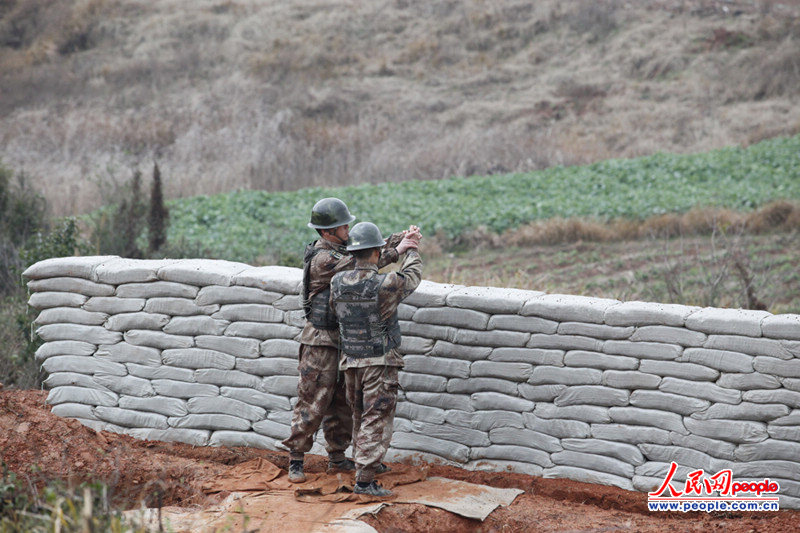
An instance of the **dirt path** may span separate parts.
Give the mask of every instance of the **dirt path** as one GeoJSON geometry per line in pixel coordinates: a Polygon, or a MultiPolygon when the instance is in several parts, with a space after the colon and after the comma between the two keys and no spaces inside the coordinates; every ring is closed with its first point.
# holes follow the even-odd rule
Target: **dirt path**
{"type": "MultiPolygon", "coordinates": [[[[245,448],[194,447],[186,444],[139,441],[127,436],[94,431],[76,422],[52,415],[45,403],[46,391],[0,391],[0,452],[9,469],[39,487],[51,478],[68,481],[99,480],[108,484],[114,503],[127,508],[137,508],[142,500],[148,506],[156,506],[153,495],[161,489],[163,506],[207,508],[220,504],[229,494],[223,492],[208,496],[201,490],[204,483],[242,463],[261,457],[284,469],[288,466],[288,454],[245,448]]],[[[461,532],[542,531],[695,531],[724,530],[731,533],[754,532],[796,531],[800,518],[800,511],[783,511],[776,513],[747,513],[655,515],[647,511],[645,494],[566,480],[544,479],[513,473],[472,472],[445,466],[431,466],[428,476],[438,476],[504,488],[518,488],[525,491],[509,507],[496,509],[484,522],[462,518],[449,512],[417,504],[396,504],[361,519],[381,531],[457,531],[461,532]]],[[[325,465],[323,457],[310,456],[307,467],[308,472],[321,472],[325,465]]],[[[299,530],[284,522],[286,531],[299,530]]]]}

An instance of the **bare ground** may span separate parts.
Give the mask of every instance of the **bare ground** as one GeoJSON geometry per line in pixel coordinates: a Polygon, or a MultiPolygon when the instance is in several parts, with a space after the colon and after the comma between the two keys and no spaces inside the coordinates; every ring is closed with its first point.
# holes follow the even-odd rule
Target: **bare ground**
{"type": "MultiPolygon", "coordinates": [[[[261,457],[284,469],[288,466],[288,454],[248,448],[216,448],[137,440],[127,436],[92,430],[78,423],[52,415],[44,402],[47,393],[39,391],[1,390],[0,395],[0,448],[3,460],[12,471],[37,486],[54,479],[77,483],[83,480],[103,481],[108,484],[113,502],[124,509],[156,505],[153,495],[159,490],[163,495],[161,505],[201,508],[210,507],[220,502],[227,494],[206,495],[201,488],[204,483],[244,462],[261,457]]],[[[781,511],[776,513],[656,514],[646,511],[646,494],[616,488],[557,479],[544,479],[513,473],[473,472],[447,466],[431,465],[428,474],[503,488],[518,488],[525,491],[509,507],[496,509],[483,523],[460,517],[446,511],[415,504],[396,504],[364,519],[381,532],[426,531],[502,532],[507,531],[637,531],[643,532],[724,530],[734,533],[744,532],[795,531],[800,515],[799,511],[781,511]]],[[[307,472],[319,472],[326,466],[324,458],[312,455],[307,462],[307,472]]]]}

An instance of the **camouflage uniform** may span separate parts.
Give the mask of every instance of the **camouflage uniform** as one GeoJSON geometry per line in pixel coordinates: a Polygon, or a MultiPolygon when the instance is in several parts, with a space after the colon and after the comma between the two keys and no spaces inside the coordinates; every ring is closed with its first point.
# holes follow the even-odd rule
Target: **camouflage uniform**
{"type": "MultiPolygon", "coordinates": [[[[344,383],[340,376],[338,365],[338,351],[339,335],[335,325],[332,329],[318,328],[308,319],[300,337],[298,398],[293,411],[290,436],[282,443],[289,449],[291,460],[302,460],[304,455],[312,448],[315,431],[322,425],[329,459],[334,462],[341,461],[352,437],[352,415],[346,401],[344,383]]],[[[356,262],[343,245],[338,245],[324,239],[319,239],[313,245],[315,253],[305,265],[308,284],[306,298],[311,299],[329,288],[331,279],[335,273],[353,268],[356,262]]],[[[388,239],[381,255],[381,266],[397,261],[398,254],[395,248],[402,238],[402,234],[394,234],[388,239]]]]}
{"type": "MultiPolygon", "coordinates": [[[[378,356],[358,357],[343,351],[339,367],[344,371],[347,401],[353,412],[353,424],[354,460],[357,466],[356,481],[367,483],[374,479],[376,469],[383,459],[391,441],[398,388],[398,373],[403,364],[402,356],[396,348],[392,348],[378,356]]],[[[377,291],[380,318],[388,327],[388,331],[392,332],[392,323],[396,323],[396,311],[401,301],[415,290],[421,281],[422,261],[416,249],[408,250],[401,271],[385,274],[377,291]]],[[[359,262],[354,270],[337,275],[334,280],[331,302],[339,317],[346,311],[346,306],[337,303],[337,296],[341,295],[340,287],[354,284],[379,276],[377,266],[359,262]]],[[[399,344],[399,335],[390,345],[399,344]]]]}

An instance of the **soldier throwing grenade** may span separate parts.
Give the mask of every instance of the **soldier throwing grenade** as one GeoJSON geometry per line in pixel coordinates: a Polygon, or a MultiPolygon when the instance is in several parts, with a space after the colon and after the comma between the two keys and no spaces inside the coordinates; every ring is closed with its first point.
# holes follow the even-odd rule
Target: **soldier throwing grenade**
{"type": "Polygon", "coordinates": [[[330,301],[338,319],[342,352],[340,366],[344,372],[347,401],[353,412],[353,438],[356,481],[354,493],[384,498],[393,494],[376,483],[374,476],[381,471],[382,461],[391,441],[398,386],[398,373],[403,364],[402,356],[397,350],[401,341],[397,310],[401,301],[414,291],[420,283],[422,264],[417,248],[420,237],[419,229],[413,225],[397,249],[407,249],[408,253],[399,272],[379,274],[380,249],[385,243],[377,226],[369,222],[362,222],[355,225],[350,233],[347,249],[356,258],[355,270],[337,273],[332,279],[330,301]]]}
{"type": "MultiPolygon", "coordinates": [[[[311,449],[314,435],[322,424],[331,470],[355,470],[354,462],[344,456],[352,437],[352,414],[346,402],[343,379],[339,376],[338,345],[338,323],[329,305],[330,281],[335,273],[354,268],[355,260],[345,248],[349,233],[349,225],[354,219],[344,202],[336,198],[326,198],[317,202],[312,209],[311,220],[308,226],[317,230],[321,238],[307,246],[304,257],[303,285],[302,294],[306,323],[300,337],[298,399],[293,412],[290,436],[282,442],[290,451],[289,480],[296,483],[305,481],[303,466],[304,454],[311,449]]],[[[402,239],[406,232],[391,235],[381,252],[379,262],[381,266],[397,261],[400,254],[411,246],[411,241],[402,239]]]]}

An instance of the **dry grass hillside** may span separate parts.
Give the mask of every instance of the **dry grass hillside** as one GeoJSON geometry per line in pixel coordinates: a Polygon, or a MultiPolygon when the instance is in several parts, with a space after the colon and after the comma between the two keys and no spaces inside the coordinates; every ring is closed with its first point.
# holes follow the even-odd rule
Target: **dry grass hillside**
{"type": "Polygon", "coordinates": [[[0,157],[8,167],[24,170],[46,193],[56,214],[83,212],[102,203],[103,185],[159,160],[170,197],[244,189],[284,190],[305,187],[519,171],[666,151],[692,152],[800,132],[800,3],[796,0],[660,0],[624,2],[620,0],[370,0],[225,1],[221,0],[0,0],[0,157]]]}

